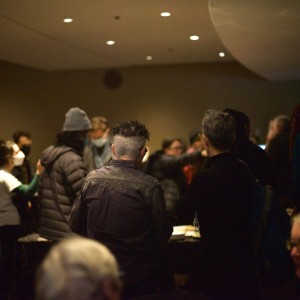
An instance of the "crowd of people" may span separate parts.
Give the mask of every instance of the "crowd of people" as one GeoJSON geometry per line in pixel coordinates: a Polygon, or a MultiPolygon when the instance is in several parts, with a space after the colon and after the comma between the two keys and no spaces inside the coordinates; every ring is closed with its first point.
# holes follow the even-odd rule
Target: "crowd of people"
{"type": "Polygon", "coordinates": [[[293,217],[291,237],[291,254],[296,266],[296,274],[300,279],[299,262],[300,218],[296,215],[300,209],[300,106],[297,106],[291,116],[277,115],[269,124],[265,150],[250,140],[250,120],[245,113],[229,108],[220,111],[213,109],[206,111],[198,130],[191,131],[188,148],[180,137],[163,140],[161,150],[150,154],[147,142],[151,136],[145,125],[137,121],[121,121],[111,129],[107,119],[101,116],[89,118],[85,111],[77,107],[68,110],[61,131],[57,133],[55,144],[45,148],[35,166],[30,160],[31,134],[23,130],[13,133],[13,141],[0,140],[0,293],[9,299],[13,283],[13,264],[20,263],[16,253],[17,242],[20,237],[34,232],[53,245],[38,270],[36,280],[36,299],[124,299],[159,293],[161,255],[172,233],[173,225],[192,224],[195,216],[200,227],[201,239],[200,268],[186,287],[195,290],[199,290],[205,299],[261,299],[261,277],[257,276],[257,254],[254,250],[255,237],[251,231],[251,213],[253,198],[253,186],[257,184],[271,188],[276,202],[288,221],[293,217]]]}

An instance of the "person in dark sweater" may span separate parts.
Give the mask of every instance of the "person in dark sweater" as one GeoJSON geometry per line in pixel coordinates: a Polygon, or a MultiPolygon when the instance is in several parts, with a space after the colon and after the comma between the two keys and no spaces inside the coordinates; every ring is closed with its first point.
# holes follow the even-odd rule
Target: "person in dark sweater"
{"type": "Polygon", "coordinates": [[[284,115],[279,115],[270,121],[270,124],[266,140],[266,151],[267,155],[271,162],[276,176],[277,187],[276,191],[278,195],[279,199],[281,203],[284,208],[292,207],[292,203],[288,199],[289,192],[291,187],[292,175],[292,168],[291,161],[289,153],[290,122],[290,118],[284,115]]]}
{"type": "Polygon", "coordinates": [[[205,113],[202,123],[202,136],[208,156],[204,169],[199,171],[193,179],[190,188],[189,199],[192,206],[198,213],[198,219],[201,236],[201,267],[195,275],[193,284],[201,290],[210,299],[256,299],[255,271],[253,267],[254,255],[249,237],[250,232],[249,221],[249,213],[251,205],[251,192],[254,180],[246,164],[234,157],[230,150],[235,140],[235,121],[229,114],[214,110],[210,110],[205,113]]]}

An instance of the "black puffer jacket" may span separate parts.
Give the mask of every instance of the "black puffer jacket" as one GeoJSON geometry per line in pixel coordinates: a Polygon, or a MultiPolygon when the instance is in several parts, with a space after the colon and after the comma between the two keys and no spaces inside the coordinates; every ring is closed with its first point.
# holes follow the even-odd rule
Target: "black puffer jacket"
{"type": "Polygon", "coordinates": [[[46,168],[41,177],[39,194],[41,195],[41,223],[40,234],[41,236],[50,240],[57,241],[73,234],[68,224],[68,219],[75,199],[80,190],[87,172],[81,156],[72,148],[65,146],[53,147],[55,146],[50,146],[41,154],[41,164],[46,168]]]}

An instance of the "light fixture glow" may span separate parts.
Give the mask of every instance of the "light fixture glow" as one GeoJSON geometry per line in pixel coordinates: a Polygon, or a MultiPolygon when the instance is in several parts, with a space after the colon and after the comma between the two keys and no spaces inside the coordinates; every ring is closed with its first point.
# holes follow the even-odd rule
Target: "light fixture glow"
{"type": "Polygon", "coordinates": [[[172,14],[169,12],[162,12],[161,15],[163,17],[168,17],[172,14]]]}
{"type": "Polygon", "coordinates": [[[151,61],[152,60],[152,56],[148,56],[145,58],[149,61],[151,61]]]}
{"type": "Polygon", "coordinates": [[[114,45],[115,43],[115,41],[110,40],[105,43],[108,45],[114,45]]]}
{"type": "Polygon", "coordinates": [[[219,52],[219,56],[221,57],[225,57],[225,53],[223,52],[219,52]]]}
{"type": "Polygon", "coordinates": [[[195,35],[191,35],[193,36],[190,36],[190,40],[197,41],[195,40],[199,40],[199,36],[195,35]]]}
{"type": "Polygon", "coordinates": [[[69,23],[73,22],[73,19],[69,18],[65,18],[64,21],[64,23],[69,23]]]}

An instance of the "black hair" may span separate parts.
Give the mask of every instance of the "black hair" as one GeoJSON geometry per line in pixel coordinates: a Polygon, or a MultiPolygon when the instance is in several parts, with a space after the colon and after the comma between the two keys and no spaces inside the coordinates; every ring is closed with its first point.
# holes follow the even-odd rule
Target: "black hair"
{"type": "Polygon", "coordinates": [[[76,150],[77,152],[82,153],[84,148],[87,131],[62,131],[56,134],[56,145],[54,146],[60,146],[64,145],[72,148],[76,150]]]}
{"type": "Polygon", "coordinates": [[[125,137],[143,137],[148,140],[149,140],[150,135],[148,129],[142,124],[135,120],[136,121],[131,120],[133,121],[122,121],[116,124],[112,131],[112,135],[114,136],[119,135],[125,137]]]}
{"type": "Polygon", "coordinates": [[[31,139],[31,135],[28,131],[24,130],[19,130],[15,132],[14,132],[12,136],[15,143],[18,144],[19,142],[20,137],[24,136],[28,138],[29,139],[31,139]]]}
{"type": "Polygon", "coordinates": [[[223,112],[229,113],[235,120],[236,126],[236,138],[237,142],[240,140],[249,139],[250,120],[246,114],[240,111],[234,109],[228,108],[226,108],[223,112]]]}
{"type": "Polygon", "coordinates": [[[173,143],[173,142],[177,141],[181,143],[183,146],[184,144],[181,138],[173,138],[171,139],[164,139],[162,142],[162,150],[168,149],[173,143]]]}
{"type": "Polygon", "coordinates": [[[199,130],[194,130],[190,133],[189,138],[189,142],[191,146],[194,142],[202,140],[201,139],[199,135],[199,130]]]}

